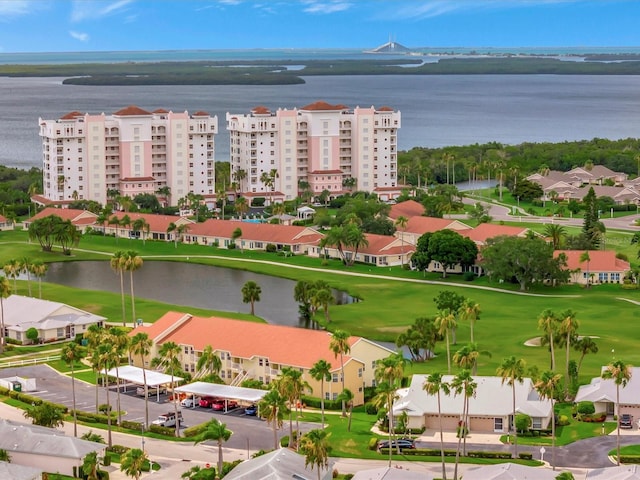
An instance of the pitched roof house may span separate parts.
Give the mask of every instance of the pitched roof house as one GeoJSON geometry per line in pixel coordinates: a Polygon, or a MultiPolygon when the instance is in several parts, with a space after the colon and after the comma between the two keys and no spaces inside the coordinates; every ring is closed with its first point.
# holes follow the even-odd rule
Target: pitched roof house
{"type": "Polygon", "coordinates": [[[395,235],[398,236],[402,234],[406,241],[411,243],[416,244],[420,236],[426,233],[432,233],[441,230],[448,229],[460,232],[471,228],[471,227],[457,220],[441,218],[420,216],[412,216],[409,220],[405,229],[396,231],[395,235]]]}
{"type": "MultiPolygon", "coordinates": [[[[386,267],[407,264],[411,256],[415,251],[415,246],[411,243],[401,234],[399,238],[395,236],[372,234],[368,233],[364,235],[368,244],[359,248],[357,252],[349,247],[342,247],[347,258],[352,258],[355,253],[355,261],[363,263],[386,267]]],[[[337,248],[332,246],[328,246],[321,248],[318,246],[310,246],[308,250],[309,256],[316,257],[341,258],[340,254],[337,248]]]]}
{"type": "MultiPolygon", "coordinates": [[[[586,401],[590,401],[594,403],[596,412],[605,412],[609,415],[620,415],[625,413],[633,415],[636,419],[640,418],[640,367],[632,367],[632,375],[626,386],[620,389],[620,398],[619,411],[616,410],[616,386],[614,380],[597,377],[593,378],[589,384],[580,386],[576,395],[575,402],[586,401]]],[[[603,372],[607,367],[602,367],[603,372]]]]}
{"type": "Polygon", "coordinates": [[[4,461],[0,461],[0,478],[15,480],[41,480],[42,478],[43,470],[41,469],[10,463],[4,461]]]}
{"type": "MultiPolygon", "coordinates": [[[[195,367],[205,347],[211,345],[215,354],[219,356],[222,362],[221,378],[234,386],[249,377],[268,383],[280,374],[282,367],[302,369],[303,379],[311,385],[314,396],[320,396],[321,385],[310,376],[309,371],[318,360],[326,360],[332,367],[332,382],[325,382],[325,398],[334,400],[342,390],[340,356],[336,356],[330,349],[331,333],[324,331],[274,325],[217,317],[204,318],[177,312],[169,312],[151,325],[134,329],[130,335],[145,331],[155,343],[150,358],[154,356],[156,351],[164,342],[171,341],[182,346],[181,363],[186,371],[195,373],[195,367]]],[[[351,336],[349,340],[350,353],[343,355],[345,371],[345,385],[355,394],[355,405],[364,403],[364,386],[373,386],[375,362],[390,355],[393,351],[361,337],[351,336]]]]}
{"type": "Polygon", "coordinates": [[[554,253],[554,258],[563,253],[567,260],[567,268],[571,273],[570,279],[571,283],[588,284],[619,283],[623,283],[625,275],[630,269],[630,262],[616,257],[616,252],[609,250],[590,250],[586,252],[583,250],[556,250],[554,253]],[[581,261],[581,256],[588,252],[589,261],[581,261]]]}
{"type": "Polygon", "coordinates": [[[306,466],[304,457],[288,449],[283,448],[243,462],[238,465],[224,477],[228,480],[253,480],[257,479],[266,480],[316,479],[327,480],[331,480],[333,471],[331,461],[328,468],[321,469],[319,478],[317,469],[310,465],[306,466]]]}
{"type": "Polygon", "coordinates": [[[482,223],[475,227],[475,228],[459,231],[460,235],[467,237],[474,241],[478,246],[482,246],[486,245],[488,239],[500,236],[514,236],[523,238],[527,236],[530,230],[525,227],[512,226],[487,223],[482,223]]]}
{"type": "Polygon", "coordinates": [[[467,470],[464,474],[464,480],[552,480],[556,479],[560,472],[542,467],[533,467],[511,463],[500,464],[483,466],[467,470]]]}
{"type": "Polygon", "coordinates": [[[388,467],[383,467],[358,471],[352,478],[352,480],[432,480],[435,478],[432,474],[425,472],[419,472],[396,468],[388,467]]]}
{"type": "MultiPolygon", "coordinates": [[[[476,396],[469,399],[469,423],[468,427],[471,432],[488,432],[506,433],[512,416],[512,388],[496,376],[475,376],[474,380],[477,384],[476,396]]],[[[394,403],[393,416],[399,416],[407,411],[410,428],[439,429],[437,397],[425,394],[423,388],[427,375],[413,375],[410,387],[398,391],[399,399],[394,403]]],[[[525,378],[522,384],[516,382],[516,413],[528,414],[532,419],[534,429],[545,429],[551,420],[551,402],[540,398],[530,378],[525,378]]],[[[442,395],[441,406],[443,429],[453,431],[457,428],[463,409],[464,396],[442,395]]],[[[443,381],[449,383],[453,379],[453,375],[443,375],[443,381]]]]}
{"type": "Polygon", "coordinates": [[[30,328],[36,328],[38,332],[38,337],[43,341],[70,339],[85,332],[89,326],[96,324],[102,326],[106,318],[62,303],[30,297],[17,295],[10,295],[4,302],[4,322],[8,337],[23,342],[27,342],[26,333],[30,328]]]}
{"type": "Polygon", "coordinates": [[[398,217],[403,216],[408,219],[409,219],[415,216],[421,216],[424,214],[425,210],[424,206],[418,202],[414,200],[409,200],[402,202],[398,203],[391,206],[389,214],[389,218],[396,221],[398,217]]]}
{"type": "Polygon", "coordinates": [[[28,466],[50,472],[74,476],[74,470],[81,466],[84,458],[87,454],[95,451],[103,455],[107,445],[67,436],[59,430],[2,419],[0,419],[0,449],[6,450],[11,457],[12,463],[28,466]]]}
{"type": "Polygon", "coordinates": [[[622,465],[620,466],[614,466],[610,467],[593,469],[587,472],[585,479],[588,480],[640,480],[640,465],[622,465]]]}

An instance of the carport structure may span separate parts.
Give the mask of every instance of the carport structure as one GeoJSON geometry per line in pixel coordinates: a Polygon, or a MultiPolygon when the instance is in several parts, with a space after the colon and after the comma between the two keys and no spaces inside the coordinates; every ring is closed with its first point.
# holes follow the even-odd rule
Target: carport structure
{"type": "MultiPolygon", "coordinates": [[[[139,368],[131,365],[118,366],[118,369],[114,368],[101,372],[112,377],[119,377],[120,381],[124,380],[124,381],[138,385],[143,386],[145,385],[145,375],[146,377],[146,385],[151,388],[170,385],[173,379],[174,384],[183,381],[182,377],[168,375],[158,371],[139,368]]],[[[156,400],[159,402],[160,389],[158,387],[156,394],[156,400]]],[[[118,389],[121,387],[118,383],[118,389]]],[[[126,391],[126,384],[125,386],[125,393],[126,391]]]]}
{"type": "Polygon", "coordinates": [[[209,397],[217,397],[225,400],[225,413],[228,409],[228,400],[237,400],[253,404],[258,402],[269,392],[264,390],[225,385],[226,384],[216,384],[205,382],[196,382],[175,388],[176,392],[188,394],[192,396],[209,397]]]}

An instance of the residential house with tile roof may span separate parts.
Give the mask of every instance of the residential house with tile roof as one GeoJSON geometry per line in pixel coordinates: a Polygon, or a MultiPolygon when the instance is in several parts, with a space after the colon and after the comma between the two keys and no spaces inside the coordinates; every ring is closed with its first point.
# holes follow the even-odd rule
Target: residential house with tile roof
{"type": "MultiPolygon", "coordinates": [[[[365,236],[368,244],[361,247],[356,251],[350,247],[343,246],[343,251],[347,259],[351,259],[355,256],[355,261],[380,267],[386,267],[403,265],[409,263],[411,256],[415,251],[415,246],[406,239],[394,236],[366,233],[365,236]]],[[[309,246],[308,252],[309,256],[319,258],[326,258],[341,259],[340,251],[334,246],[326,246],[322,248],[319,245],[309,246]]]]}
{"type": "Polygon", "coordinates": [[[554,257],[564,253],[567,261],[567,268],[571,273],[570,278],[570,282],[584,285],[588,284],[623,283],[625,275],[630,269],[630,264],[628,261],[618,258],[615,251],[609,250],[589,250],[588,253],[589,260],[580,261],[582,256],[586,250],[555,250],[554,257]]]}
{"type": "MultiPolygon", "coordinates": [[[[614,415],[631,414],[636,420],[640,419],[640,367],[631,367],[632,376],[625,387],[619,389],[619,409],[616,408],[617,392],[617,387],[613,379],[604,379],[600,376],[592,378],[591,382],[587,385],[581,385],[576,395],[575,402],[590,401],[594,403],[596,412],[605,412],[609,415],[614,415]]],[[[605,371],[607,367],[603,365],[601,372],[605,371]]]]}
{"type": "Polygon", "coordinates": [[[190,193],[205,195],[215,194],[215,137],[218,129],[216,117],[202,111],[191,114],[160,109],[149,111],[131,104],[111,114],[93,114],[74,111],[55,119],[39,119],[43,158],[43,204],[68,202],[75,199],[96,201],[106,205],[109,191],[117,190],[122,195],[134,196],[141,193],[154,193],[162,187],[169,187],[172,195],[164,200],[175,206],[178,200],[190,193]]]}
{"type": "Polygon", "coordinates": [[[227,130],[230,134],[230,157],[232,181],[238,179],[238,172],[244,172],[239,181],[239,190],[244,196],[257,195],[265,197],[267,206],[274,200],[273,195],[288,201],[299,197],[301,182],[307,185],[313,196],[317,199],[325,190],[331,199],[344,193],[346,184],[354,184],[357,190],[376,193],[382,202],[394,199],[401,193],[397,175],[397,135],[401,125],[401,113],[388,107],[350,108],[341,104],[333,105],[323,101],[318,101],[299,108],[272,110],[262,104],[243,114],[226,113],[227,130]],[[271,181],[264,183],[261,175],[270,173],[273,168],[280,174],[271,181]]]}
{"type": "Polygon", "coordinates": [[[333,463],[331,460],[327,468],[321,468],[319,473],[316,466],[310,465],[306,465],[304,456],[298,454],[286,448],[282,448],[254,458],[242,462],[227,474],[224,476],[228,480],[255,480],[259,479],[266,480],[303,480],[310,479],[331,480],[333,477],[333,463]]]}
{"type": "Polygon", "coordinates": [[[408,219],[416,216],[420,216],[424,215],[425,211],[424,206],[420,203],[414,200],[406,200],[406,201],[395,204],[391,206],[389,214],[389,218],[395,221],[398,217],[403,216],[408,219]]]}
{"type": "Polygon", "coordinates": [[[0,214],[0,230],[8,229],[9,228],[13,226],[8,220],[6,217],[0,214]]]}
{"type": "MultiPolygon", "coordinates": [[[[306,382],[311,386],[314,396],[320,397],[321,383],[312,378],[309,371],[318,360],[326,360],[331,366],[332,380],[325,383],[325,399],[335,399],[342,390],[340,356],[336,357],[330,348],[331,333],[325,331],[274,325],[217,317],[205,318],[179,312],[168,312],[150,326],[139,327],[130,332],[131,337],[140,332],[146,332],[154,343],[149,358],[153,358],[162,344],[171,340],[182,348],[180,361],[185,371],[195,373],[198,360],[207,345],[211,345],[214,352],[222,361],[221,377],[227,384],[238,385],[243,379],[255,379],[268,384],[279,375],[283,367],[300,369],[306,382]]],[[[345,386],[354,393],[356,406],[364,403],[364,387],[375,386],[374,370],[376,361],[391,355],[393,351],[361,337],[351,336],[349,340],[350,352],[343,356],[345,375],[345,386]]]]}
{"type": "Polygon", "coordinates": [[[4,320],[5,328],[8,337],[20,342],[29,343],[25,333],[31,328],[35,328],[38,332],[38,338],[42,341],[73,339],[78,335],[84,334],[91,325],[103,326],[106,318],[62,303],[19,295],[10,295],[4,302],[4,320]]]}
{"type": "Polygon", "coordinates": [[[405,229],[396,231],[395,235],[399,236],[401,232],[406,241],[415,245],[420,237],[421,236],[426,233],[433,233],[437,231],[447,229],[456,231],[460,233],[465,230],[471,229],[471,227],[463,223],[458,220],[443,218],[420,216],[412,216],[409,220],[405,229]]]}
{"type": "Polygon", "coordinates": [[[10,455],[12,464],[22,465],[42,470],[47,472],[58,473],[73,477],[76,477],[86,455],[92,452],[97,452],[100,457],[104,455],[106,445],[68,436],[59,430],[2,419],[0,419],[0,449],[6,450],[10,455]]]}
{"type": "MultiPolygon", "coordinates": [[[[469,420],[468,427],[470,432],[487,433],[504,433],[508,432],[513,413],[512,394],[512,387],[496,376],[473,376],[474,380],[477,384],[476,396],[469,398],[469,420]]],[[[417,374],[413,376],[409,387],[398,391],[399,398],[394,402],[393,413],[397,418],[405,411],[408,416],[408,428],[416,428],[439,429],[439,421],[437,396],[425,394],[423,387],[428,375],[417,374]]],[[[528,414],[532,419],[532,429],[548,429],[552,416],[552,402],[540,398],[530,378],[524,378],[522,383],[515,383],[516,414],[528,414]]],[[[441,394],[442,425],[445,431],[456,431],[463,409],[464,396],[452,394],[448,395],[441,394]]],[[[453,375],[443,375],[443,382],[450,383],[453,379],[453,375]]]]}
{"type": "Polygon", "coordinates": [[[512,226],[488,223],[482,223],[471,229],[459,231],[461,235],[471,239],[480,247],[485,246],[490,238],[494,238],[500,236],[513,236],[523,238],[529,235],[530,229],[524,227],[512,226]]]}

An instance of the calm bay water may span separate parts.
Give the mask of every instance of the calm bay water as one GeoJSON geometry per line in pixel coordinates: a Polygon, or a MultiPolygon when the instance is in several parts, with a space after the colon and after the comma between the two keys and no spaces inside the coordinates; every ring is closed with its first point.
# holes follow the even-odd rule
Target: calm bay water
{"type": "Polygon", "coordinates": [[[318,100],[355,106],[388,105],[402,112],[402,126],[398,136],[399,148],[409,149],[415,146],[435,147],[496,141],[508,144],[527,142],[555,142],[589,139],[596,137],[614,139],[638,136],[640,121],[640,78],[632,76],[481,75],[446,76],[337,76],[305,77],[306,84],[283,86],[174,86],[106,87],[66,86],[58,78],[0,78],[0,96],[3,108],[0,117],[0,164],[25,168],[41,165],[41,146],[38,134],[38,117],[54,119],[74,110],[92,113],[112,113],[132,103],[150,111],[159,108],[181,111],[203,110],[218,116],[219,132],[216,141],[216,160],[229,160],[229,138],[225,128],[225,112],[246,113],[254,106],[264,105],[272,109],[300,107],[318,100]]]}

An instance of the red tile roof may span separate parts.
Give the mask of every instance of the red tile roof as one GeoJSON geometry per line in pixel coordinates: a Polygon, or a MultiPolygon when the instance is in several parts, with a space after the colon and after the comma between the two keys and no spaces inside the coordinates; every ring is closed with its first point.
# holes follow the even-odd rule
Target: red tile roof
{"type": "Polygon", "coordinates": [[[360,248],[357,252],[376,256],[385,255],[396,255],[407,254],[415,251],[415,246],[410,244],[405,241],[403,246],[401,241],[396,236],[392,236],[373,234],[365,234],[368,242],[368,246],[360,248]],[[396,241],[397,245],[389,246],[396,241]]]}
{"type": "Polygon", "coordinates": [[[265,114],[270,114],[270,110],[267,107],[263,106],[259,105],[261,106],[257,106],[251,110],[251,113],[256,114],[262,115],[265,114]]]}
{"type": "Polygon", "coordinates": [[[403,216],[409,219],[415,216],[422,216],[425,211],[424,206],[418,202],[413,200],[408,200],[403,202],[392,205],[390,210],[389,217],[394,220],[401,216],[403,216]]]}
{"type": "Polygon", "coordinates": [[[425,233],[431,233],[448,228],[457,231],[465,230],[471,228],[456,220],[432,217],[414,216],[409,219],[405,231],[408,232],[421,235],[425,233]]]}
{"type": "Polygon", "coordinates": [[[395,110],[391,107],[387,106],[385,106],[378,108],[377,111],[383,111],[385,112],[389,111],[393,111],[395,110]]]}
{"type": "Polygon", "coordinates": [[[64,220],[71,220],[75,224],[76,224],[75,220],[84,214],[84,218],[81,220],[83,225],[89,224],[93,223],[86,220],[89,218],[97,219],[97,215],[87,211],[79,209],[57,208],[51,207],[47,207],[29,219],[29,222],[52,215],[56,215],[64,220]]]}
{"type": "Polygon", "coordinates": [[[487,223],[483,223],[472,229],[459,232],[464,236],[468,237],[476,243],[480,243],[485,244],[489,238],[492,238],[500,236],[516,236],[523,237],[527,232],[529,228],[523,227],[511,226],[487,223]]]}
{"type": "Polygon", "coordinates": [[[6,223],[7,219],[7,218],[0,214],[0,223],[6,223]]]}
{"type": "MultiPolygon", "coordinates": [[[[189,235],[193,221],[178,216],[150,214],[130,212],[119,212],[119,211],[111,214],[108,218],[112,218],[114,215],[120,220],[126,215],[128,215],[132,225],[137,220],[141,218],[145,220],[149,225],[149,231],[152,232],[166,233],[170,224],[179,222],[188,224],[189,229],[184,233],[189,235]]],[[[107,223],[107,228],[109,228],[107,223]]]]}
{"type": "Polygon", "coordinates": [[[198,111],[192,114],[195,118],[196,115],[197,117],[204,116],[210,116],[210,114],[208,112],[204,111],[198,111]]]}
{"type": "Polygon", "coordinates": [[[155,110],[154,109],[153,113],[158,114],[166,114],[170,112],[164,109],[160,108],[155,110]]]}
{"type": "MultiPolygon", "coordinates": [[[[329,348],[331,337],[330,332],[251,322],[218,317],[203,318],[177,312],[168,312],[149,327],[139,327],[131,331],[129,335],[145,332],[157,343],[172,341],[180,345],[190,345],[197,351],[203,351],[206,345],[211,345],[215,351],[229,352],[231,356],[250,359],[257,356],[268,358],[270,363],[305,368],[310,368],[321,358],[331,364],[334,371],[340,368],[340,362],[329,348]],[[180,319],[184,319],[178,326],[174,326],[180,319]]],[[[349,337],[349,345],[355,344],[361,337],[349,337]]],[[[345,364],[352,358],[345,354],[344,358],[345,364]]]]}
{"type": "Polygon", "coordinates": [[[134,116],[151,115],[151,113],[138,107],[134,105],[130,105],[114,113],[114,115],[119,116],[134,116]]]}
{"type": "Polygon", "coordinates": [[[587,262],[580,262],[580,256],[586,252],[583,250],[556,250],[553,257],[557,257],[560,253],[564,253],[567,257],[567,269],[572,270],[579,269],[584,272],[588,270],[591,272],[618,272],[622,273],[630,270],[630,262],[616,258],[616,252],[609,250],[593,250],[588,251],[590,261],[587,269],[587,262]]]}
{"type": "Polygon", "coordinates": [[[301,110],[312,111],[333,111],[331,110],[341,111],[349,108],[344,105],[339,104],[337,105],[332,105],[326,102],[322,101],[317,101],[317,102],[307,105],[301,108],[301,110]]]}
{"type": "Polygon", "coordinates": [[[85,115],[84,114],[78,111],[75,111],[68,113],[60,118],[62,120],[72,120],[78,117],[82,117],[85,115]]]}
{"type": "Polygon", "coordinates": [[[322,234],[308,227],[271,224],[265,224],[227,220],[222,220],[210,219],[204,222],[191,225],[189,230],[189,234],[195,236],[202,236],[224,238],[232,238],[233,232],[239,227],[242,232],[241,240],[278,244],[316,244],[322,238],[322,234]]]}

